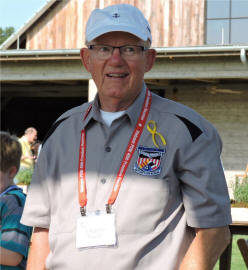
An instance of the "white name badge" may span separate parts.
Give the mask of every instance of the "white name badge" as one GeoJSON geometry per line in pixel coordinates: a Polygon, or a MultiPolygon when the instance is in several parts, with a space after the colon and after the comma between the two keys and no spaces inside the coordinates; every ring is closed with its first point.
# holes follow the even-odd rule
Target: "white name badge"
{"type": "Polygon", "coordinates": [[[115,213],[109,213],[97,211],[96,212],[87,214],[86,216],[82,216],[78,218],[77,222],[76,241],[76,248],[86,248],[110,246],[116,246],[117,242],[116,232],[115,219],[115,213]]]}

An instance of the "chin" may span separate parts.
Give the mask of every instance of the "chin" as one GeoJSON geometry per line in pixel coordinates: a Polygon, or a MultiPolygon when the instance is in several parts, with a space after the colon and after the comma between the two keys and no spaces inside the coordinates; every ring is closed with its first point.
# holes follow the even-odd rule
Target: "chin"
{"type": "Polygon", "coordinates": [[[114,88],[116,89],[109,90],[105,93],[107,97],[118,98],[122,98],[126,96],[125,92],[126,93],[124,89],[118,89],[114,88]]]}

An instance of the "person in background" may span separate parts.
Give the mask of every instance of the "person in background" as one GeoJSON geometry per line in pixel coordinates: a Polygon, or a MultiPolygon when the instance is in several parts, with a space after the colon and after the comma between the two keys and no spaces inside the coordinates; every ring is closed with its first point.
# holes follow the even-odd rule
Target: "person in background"
{"type": "Polygon", "coordinates": [[[44,140],[28,194],[22,219],[23,224],[35,226],[28,263],[28,270],[38,270],[46,268],[53,270],[94,270],[98,269],[131,270],[212,270],[217,260],[230,241],[230,234],[228,226],[231,222],[230,203],[226,182],[220,159],[221,149],[221,140],[215,128],[199,114],[183,105],[161,97],[149,91],[144,81],[144,74],[152,68],[157,52],[151,48],[152,38],[150,27],[140,10],[131,5],[121,4],[94,10],[89,17],[86,28],[86,47],[81,49],[80,53],[83,64],[91,74],[98,91],[94,101],[65,112],[54,124],[44,140]]]}
{"type": "Polygon", "coordinates": [[[22,153],[21,146],[18,139],[6,132],[0,131],[0,145],[1,149],[0,162],[0,226],[1,230],[0,235],[0,270],[22,270],[26,269],[26,263],[30,239],[32,231],[32,227],[27,226],[20,224],[20,220],[23,210],[26,197],[22,190],[14,184],[13,180],[19,168],[22,153]]]}
{"type": "Polygon", "coordinates": [[[31,146],[36,140],[37,138],[37,131],[35,128],[31,127],[30,127],[26,129],[24,134],[19,140],[20,143],[22,148],[22,155],[21,160],[20,169],[33,169],[34,167],[34,162],[36,158],[33,154],[31,146]]]}

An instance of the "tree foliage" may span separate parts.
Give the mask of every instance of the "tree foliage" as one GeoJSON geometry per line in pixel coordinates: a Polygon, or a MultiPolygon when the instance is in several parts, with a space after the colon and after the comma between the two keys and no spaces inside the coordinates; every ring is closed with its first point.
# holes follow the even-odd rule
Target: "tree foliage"
{"type": "Polygon", "coordinates": [[[12,36],[12,32],[13,34],[15,30],[14,27],[6,27],[4,28],[0,27],[0,46],[11,34],[12,36]]]}

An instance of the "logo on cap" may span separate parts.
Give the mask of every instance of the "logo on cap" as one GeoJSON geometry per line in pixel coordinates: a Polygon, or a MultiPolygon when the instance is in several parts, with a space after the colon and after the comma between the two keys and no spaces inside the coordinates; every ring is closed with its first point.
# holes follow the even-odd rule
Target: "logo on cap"
{"type": "Polygon", "coordinates": [[[121,16],[119,15],[121,14],[115,13],[111,16],[114,18],[117,18],[121,16]]]}

